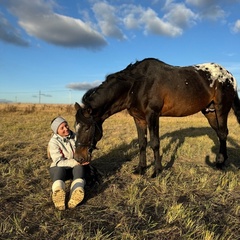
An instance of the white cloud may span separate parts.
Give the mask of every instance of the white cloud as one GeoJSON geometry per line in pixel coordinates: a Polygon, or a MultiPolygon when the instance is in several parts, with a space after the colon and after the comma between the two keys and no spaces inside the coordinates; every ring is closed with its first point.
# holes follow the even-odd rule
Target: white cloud
{"type": "Polygon", "coordinates": [[[210,7],[204,9],[200,14],[202,17],[202,18],[206,18],[211,20],[216,21],[220,19],[224,19],[226,15],[224,10],[219,6],[215,5],[211,6],[208,6],[210,7]]]}
{"type": "Polygon", "coordinates": [[[86,82],[76,83],[71,83],[66,86],[68,88],[74,90],[85,91],[98,86],[102,83],[100,81],[96,81],[91,83],[86,82]]]}
{"type": "Polygon", "coordinates": [[[169,10],[168,11],[164,16],[164,19],[174,25],[183,28],[185,28],[195,24],[198,17],[193,11],[188,8],[183,4],[174,4],[172,3],[164,7],[169,10]]]}
{"type": "Polygon", "coordinates": [[[125,37],[123,33],[119,27],[118,28],[118,23],[119,25],[120,21],[115,13],[116,12],[115,7],[112,6],[104,2],[98,2],[93,5],[93,10],[95,14],[97,20],[102,32],[105,36],[113,37],[118,39],[123,40],[125,37]]]}
{"type": "Polygon", "coordinates": [[[46,15],[42,18],[37,21],[27,21],[23,19],[18,22],[28,33],[30,35],[37,37],[53,44],[65,46],[70,47],[76,47],[97,48],[103,46],[105,42],[101,35],[82,22],[81,20],[72,18],[66,16],[56,14],[46,15]]]}
{"type": "Polygon", "coordinates": [[[151,9],[147,9],[143,14],[140,20],[143,25],[144,23],[144,28],[145,28],[144,32],[145,34],[152,33],[161,35],[165,35],[173,37],[177,36],[182,34],[182,29],[176,26],[175,26],[169,22],[167,22],[159,18],[156,13],[151,9]]]}
{"type": "Polygon", "coordinates": [[[130,5],[124,5],[122,10],[123,12],[123,17],[122,19],[123,23],[127,29],[140,29],[141,27],[141,25],[139,19],[141,19],[142,14],[144,13],[144,9],[140,6],[130,5]]]}
{"type": "Polygon", "coordinates": [[[1,40],[8,43],[17,45],[26,47],[29,46],[29,43],[25,40],[24,39],[21,35],[19,30],[14,27],[0,12],[0,40],[1,40]]]}
{"type": "Polygon", "coordinates": [[[169,14],[161,18],[158,16],[157,12],[150,8],[144,8],[139,5],[127,4],[123,4],[118,7],[115,7],[105,2],[99,2],[94,4],[93,9],[99,25],[104,35],[114,37],[120,39],[124,39],[126,38],[120,28],[121,24],[128,29],[135,29],[142,30],[145,35],[153,34],[174,37],[181,35],[183,32],[182,26],[183,28],[191,23],[186,22],[189,21],[196,16],[188,9],[175,5],[175,10],[177,11],[172,10],[169,14]],[[177,16],[179,21],[173,19],[177,16]]]}
{"type": "Polygon", "coordinates": [[[11,103],[13,101],[6,99],[0,99],[0,103],[11,103]]]}
{"type": "Polygon", "coordinates": [[[125,25],[128,29],[143,29],[143,31],[145,35],[152,34],[169,36],[174,37],[182,34],[183,30],[177,26],[171,23],[167,20],[161,19],[158,15],[154,10],[150,8],[145,9],[143,8],[144,7],[131,5],[125,8],[123,21],[125,25]]]}
{"type": "MultiPolygon", "coordinates": [[[[88,3],[92,4],[92,9],[88,8],[82,9],[78,3],[78,13],[82,15],[82,19],[70,17],[59,13],[59,9],[62,13],[64,9],[57,5],[55,0],[1,0],[0,1],[14,16],[18,18],[18,23],[21,28],[25,30],[27,34],[52,44],[69,47],[80,47],[92,49],[97,49],[103,47],[107,44],[105,37],[110,37],[122,40],[127,39],[126,34],[123,30],[136,30],[141,31],[146,35],[155,34],[155,35],[175,37],[182,35],[186,28],[191,27],[197,24],[199,20],[209,19],[214,20],[225,19],[226,15],[223,9],[223,0],[186,0],[181,2],[174,0],[166,0],[165,4],[160,1],[154,1],[154,9],[138,4],[122,4],[117,5],[120,1],[111,1],[114,5],[110,5],[108,1],[89,0],[88,3]]],[[[19,33],[21,32],[11,25],[4,17],[0,15],[1,22],[0,25],[0,39],[14,44],[23,45],[28,44],[19,33]]],[[[232,31],[239,32],[239,24],[237,21],[232,31]]],[[[234,2],[240,0],[230,0],[234,2]]],[[[132,32],[127,33],[132,35],[132,32]]]]}
{"type": "Polygon", "coordinates": [[[78,19],[58,14],[53,11],[53,7],[54,5],[52,1],[36,0],[35,1],[21,0],[16,1],[14,0],[8,0],[3,2],[11,12],[13,14],[19,18],[18,24],[30,35],[41,39],[47,42],[58,45],[62,46],[71,47],[81,47],[93,49],[99,48],[104,46],[107,44],[105,40],[102,35],[95,30],[89,25],[78,19]]]}
{"type": "Polygon", "coordinates": [[[204,7],[204,8],[215,3],[217,1],[213,0],[186,0],[187,5],[188,4],[191,4],[197,7],[204,7]]]}
{"type": "Polygon", "coordinates": [[[186,4],[189,4],[197,8],[198,14],[201,19],[207,19],[211,20],[216,21],[220,19],[224,19],[226,16],[226,14],[224,10],[218,5],[223,1],[215,0],[186,0],[186,4]]]}
{"type": "Polygon", "coordinates": [[[240,31],[240,19],[238,19],[235,23],[232,29],[234,31],[232,32],[239,33],[240,31]]]}

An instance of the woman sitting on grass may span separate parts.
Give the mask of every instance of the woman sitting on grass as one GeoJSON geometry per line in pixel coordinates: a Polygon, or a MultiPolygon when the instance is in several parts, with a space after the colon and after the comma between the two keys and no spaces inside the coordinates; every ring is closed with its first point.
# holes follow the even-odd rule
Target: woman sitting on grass
{"type": "Polygon", "coordinates": [[[57,117],[51,121],[51,128],[54,133],[50,140],[48,145],[48,149],[52,162],[50,169],[50,176],[53,182],[52,187],[52,199],[54,204],[57,209],[61,210],[65,210],[65,198],[66,194],[65,189],[65,181],[71,179],[72,179],[71,187],[70,192],[70,198],[68,202],[68,208],[74,208],[84,199],[85,173],[89,166],[89,165],[84,166],[82,165],[74,159],[75,141],[75,134],[69,129],[69,125],[65,119],[61,117],[57,117]]]}

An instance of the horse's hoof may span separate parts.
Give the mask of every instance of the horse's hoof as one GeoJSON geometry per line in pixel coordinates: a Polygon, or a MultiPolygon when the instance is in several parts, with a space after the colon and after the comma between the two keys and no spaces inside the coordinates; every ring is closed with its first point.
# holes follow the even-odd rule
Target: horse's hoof
{"type": "Polygon", "coordinates": [[[144,175],[146,171],[146,169],[141,167],[135,167],[133,171],[133,174],[140,175],[144,175]]]}
{"type": "Polygon", "coordinates": [[[158,174],[155,172],[151,175],[151,178],[156,178],[158,174]]]}
{"type": "Polygon", "coordinates": [[[216,168],[222,170],[225,166],[225,162],[227,158],[227,156],[223,157],[225,156],[222,154],[218,154],[218,156],[216,158],[216,168]]]}
{"type": "Polygon", "coordinates": [[[159,174],[160,176],[160,173],[164,170],[162,169],[154,171],[152,175],[151,174],[151,178],[156,178],[159,174]]]}
{"type": "Polygon", "coordinates": [[[225,164],[223,163],[216,162],[216,168],[220,170],[223,170],[225,166],[225,164]]]}

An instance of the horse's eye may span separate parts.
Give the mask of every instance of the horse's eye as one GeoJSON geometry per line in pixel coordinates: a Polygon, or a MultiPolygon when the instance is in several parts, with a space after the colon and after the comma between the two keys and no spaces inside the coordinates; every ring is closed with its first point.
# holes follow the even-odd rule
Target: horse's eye
{"type": "Polygon", "coordinates": [[[88,126],[85,130],[85,132],[88,132],[90,128],[88,126]]]}

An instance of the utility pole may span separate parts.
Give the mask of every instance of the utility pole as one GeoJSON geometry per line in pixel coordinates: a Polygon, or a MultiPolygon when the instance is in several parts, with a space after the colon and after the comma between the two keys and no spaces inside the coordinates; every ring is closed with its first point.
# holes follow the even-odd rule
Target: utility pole
{"type": "Polygon", "coordinates": [[[41,91],[39,91],[39,105],[41,102],[41,91]]]}

